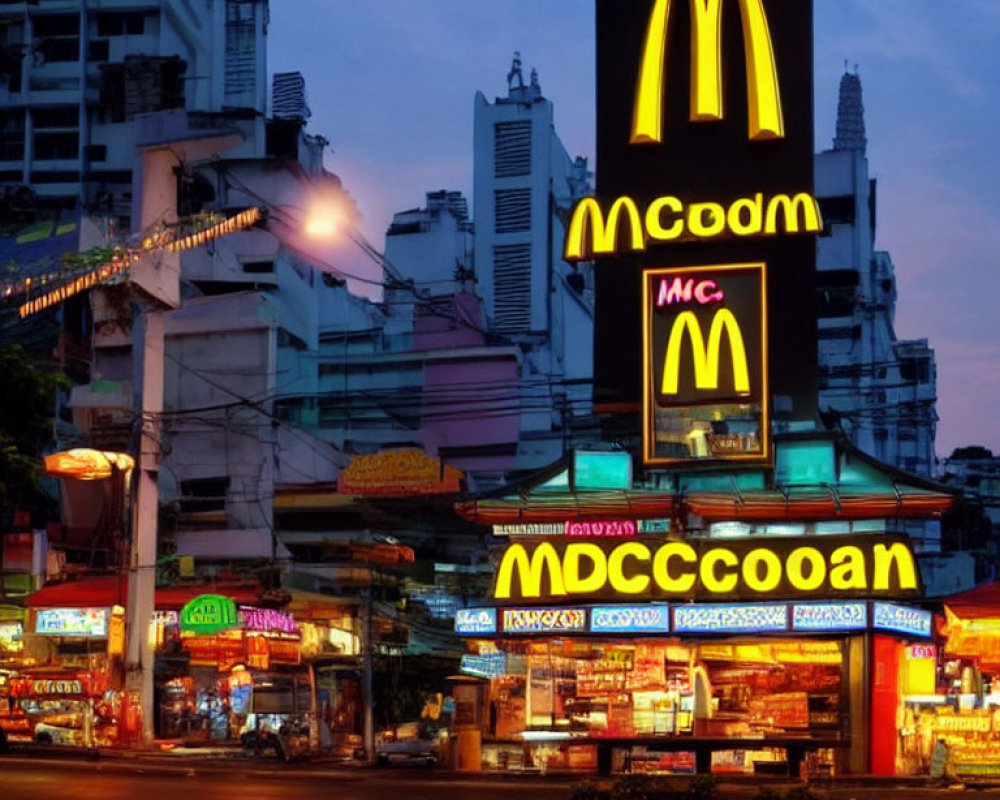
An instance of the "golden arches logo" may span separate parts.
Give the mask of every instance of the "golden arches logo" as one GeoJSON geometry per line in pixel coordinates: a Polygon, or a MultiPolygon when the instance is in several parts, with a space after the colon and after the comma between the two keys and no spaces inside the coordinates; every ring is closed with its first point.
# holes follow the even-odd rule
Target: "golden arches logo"
{"type": "MultiPolygon", "coordinates": [[[[747,78],[748,116],[748,137],[752,140],[784,138],[784,126],[777,73],[767,17],[761,0],[738,0],[741,15],[747,78]]],[[[690,119],[694,121],[721,120],[723,116],[721,37],[722,0],[691,0],[691,24],[690,119]]],[[[663,89],[666,67],[668,23],[672,0],[655,0],[648,23],[637,82],[630,144],[658,143],[662,142],[663,106],[663,89]]]]}
{"type": "Polygon", "coordinates": [[[686,333],[691,343],[691,350],[694,361],[695,388],[701,390],[717,390],[719,381],[719,355],[723,330],[727,334],[732,357],[734,390],[741,394],[750,394],[749,373],[743,337],[735,317],[729,309],[717,309],[712,321],[706,346],[698,319],[692,311],[683,311],[674,319],[666,350],[661,386],[661,395],[677,395],[678,389],[681,345],[686,333]]]}

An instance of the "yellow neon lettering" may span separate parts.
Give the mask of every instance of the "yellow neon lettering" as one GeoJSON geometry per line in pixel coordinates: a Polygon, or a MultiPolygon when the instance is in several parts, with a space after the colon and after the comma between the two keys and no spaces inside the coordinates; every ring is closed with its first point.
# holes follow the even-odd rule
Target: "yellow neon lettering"
{"type": "Polygon", "coordinates": [[[768,592],[773,590],[779,585],[782,575],[782,565],[776,554],[769,550],[762,548],[758,548],[751,551],[744,556],[742,567],[743,582],[751,589],[758,592],[768,592]],[[760,565],[764,565],[764,576],[760,576],[760,565]]]}
{"type": "Polygon", "coordinates": [[[736,587],[738,576],[734,570],[727,570],[723,572],[722,577],[716,575],[716,565],[720,563],[727,567],[737,567],[738,559],[732,551],[722,548],[715,548],[706,552],[703,557],[700,566],[699,574],[702,585],[709,591],[719,593],[731,592],[736,587]]]}
{"type": "Polygon", "coordinates": [[[586,197],[580,200],[574,208],[567,235],[564,255],[567,260],[574,261],[583,259],[587,251],[585,245],[588,229],[590,229],[592,246],[591,252],[595,254],[606,254],[615,252],[618,232],[619,220],[623,210],[629,221],[630,249],[644,251],[645,243],[642,222],[637,206],[630,197],[623,196],[616,199],[610,209],[606,225],[601,208],[594,197],[586,197]]]}
{"type": "Polygon", "coordinates": [[[563,564],[563,577],[566,594],[576,594],[598,591],[608,580],[608,568],[607,559],[603,550],[597,545],[591,542],[572,542],[566,548],[563,564]],[[589,560],[591,564],[590,574],[584,578],[580,577],[580,562],[581,558],[589,560]]]}
{"type": "Polygon", "coordinates": [[[694,361],[695,387],[701,390],[714,390],[718,388],[719,353],[723,328],[728,336],[733,364],[734,390],[739,393],[749,393],[750,389],[748,367],[743,339],[738,323],[730,310],[723,308],[717,310],[713,318],[706,347],[697,317],[690,311],[682,311],[674,320],[666,350],[661,388],[662,395],[675,395],[678,391],[681,343],[686,330],[691,343],[691,349],[694,361]]]}
{"type": "Polygon", "coordinates": [[[687,222],[688,229],[693,235],[704,238],[714,237],[723,232],[726,224],[726,212],[720,204],[712,202],[692,203],[688,209],[687,222]]]}
{"type": "Polygon", "coordinates": [[[662,142],[662,104],[665,67],[667,22],[669,16],[670,0],[656,0],[650,15],[640,62],[639,77],[637,81],[630,144],[657,143],[662,142]]]}
{"type": "Polygon", "coordinates": [[[682,213],[683,205],[680,200],[672,196],[664,196],[654,199],[647,208],[645,216],[646,230],[650,238],[659,241],[668,241],[678,238],[683,232],[683,220],[675,219],[669,227],[665,228],[661,225],[662,212],[664,208],[675,214],[682,213]]]}
{"type": "Polygon", "coordinates": [[[874,552],[873,581],[872,590],[888,590],[891,567],[895,564],[900,589],[913,589],[917,588],[916,570],[912,554],[906,546],[899,542],[895,542],[888,547],[881,543],[874,545],[874,552]]]}
{"type": "Polygon", "coordinates": [[[630,542],[614,548],[608,556],[607,573],[609,583],[614,590],[623,594],[639,594],[645,591],[650,584],[650,576],[638,574],[630,578],[624,576],[623,563],[625,558],[631,557],[641,561],[649,561],[651,556],[648,547],[638,542],[630,542]]]}
{"type": "Polygon", "coordinates": [[[687,564],[696,564],[698,559],[694,547],[684,542],[668,542],[656,550],[653,559],[653,577],[656,584],[663,591],[669,593],[685,593],[692,590],[696,577],[695,572],[683,572],[676,578],[671,575],[669,562],[674,557],[687,564]]]}
{"type": "Polygon", "coordinates": [[[863,589],[867,588],[867,576],[864,555],[859,547],[851,545],[847,545],[836,548],[832,553],[829,560],[831,566],[829,578],[830,585],[833,589],[846,590],[863,589]]]}
{"type": "Polygon", "coordinates": [[[784,220],[784,231],[788,233],[799,233],[799,211],[801,210],[804,230],[810,232],[819,232],[822,228],[821,212],[815,198],[803,191],[790,198],[785,194],[774,195],[769,201],[767,206],[764,229],[765,234],[775,234],[777,230],[777,216],[780,209],[784,220]]]}
{"type": "MultiPolygon", "coordinates": [[[[761,0],[739,0],[746,62],[748,109],[748,137],[752,140],[784,138],[784,127],[777,73],[767,18],[761,0]]],[[[723,119],[721,44],[721,0],[691,0],[690,117],[692,121],[723,119]]],[[[667,52],[667,38],[670,0],[656,0],[651,11],[643,44],[636,86],[630,144],[658,143],[662,141],[663,99],[667,52]]]]}
{"type": "Polygon", "coordinates": [[[731,232],[738,236],[748,236],[760,233],[763,226],[763,193],[756,193],[753,198],[740,198],[733,202],[728,210],[727,217],[728,226],[731,232]],[[744,211],[749,215],[744,223],[744,211]]]}
{"type": "Polygon", "coordinates": [[[800,547],[793,550],[789,555],[786,561],[786,571],[789,581],[794,588],[803,591],[811,591],[820,587],[826,579],[826,563],[824,557],[815,547],[800,547]],[[809,567],[809,576],[803,575],[803,567],[808,561],[809,567]]]}
{"type": "Polygon", "coordinates": [[[748,111],[748,137],[753,140],[784,138],[783,116],[774,53],[767,20],[761,0],[740,0],[741,17],[743,30],[747,77],[748,111]]]}
{"type": "Polygon", "coordinates": [[[692,23],[691,38],[690,105],[690,117],[691,121],[720,120],[723,115],[722,85],[721,36],[721,0],[691,0],[692,23]]]}
{"type": "Polygon", "coordinates": [[[510,598],[514,570],[517,570],[522,597],[540,597],[543,573],[548,573],[550,588],[550,594],[554,596],[566,594],[559,556],[551,543],[542,541],[535,549],[529,558],[523,545],[515,544],[505,551],[498,570],[494,596],[499,599],[510,598]]]}

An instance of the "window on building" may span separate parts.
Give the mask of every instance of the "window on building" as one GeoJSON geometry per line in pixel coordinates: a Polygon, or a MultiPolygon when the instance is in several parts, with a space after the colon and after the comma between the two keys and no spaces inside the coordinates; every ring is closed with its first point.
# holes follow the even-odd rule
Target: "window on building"
{"type": "Polygon", "coordinates": [[[23,23],[14,21],[0,21],[0,83],[4,83],[12,94],[21,92],[24,43],[24,28],[23,23]]]}
{"type": "Polygon", "coordinates": [[[924,357],[917,358],[904,358],[900,360],[899,365],[900,373],[903,380],[910,382],[925,383],[929,381],[930,369],[930,363],[928,358],[924,357]]]}
{"type": "Polygon", "coordinates": [[[531,216],[531,197],[530,188],[518,188],[516,189],[501,190],[494,192],[495,200],[495,233],[521,232],[530,230],[531,216]]]}
{"type": "Polygon", "coordinates": [[[45,63],[78,61],[80,56],[79,17],[75,14],[68,15],[42,15],[34,18],[33,23],[35,53],[43,59],[45,63]]]}
{"type": "Polygon", "coordinates": [[[494,130],[495,134],[494,150],[495,178],[522,176],[530,174],[531,168],[531,120],[496,123],[494,130]]]}
{"type": "Polygon", "coordinates": [[[108,61],[110,53],[109,42],[106,38],[102,40],[91,40],[88,44],[88,60],[93,62],[108,61]]]}
{"type": "Polygon", "coordinates": [[[143,35],[145,28],[145,15],[140,12],[121,13],[117,12],[106,12],[97,14],[97,36],[106,37],[128,35],[143,35]]]}
{"type": "Polygon", "coordinates": [[[76,159],[79,154],[79,135],[77,131],[71,132],[47,133],[36,133],[34,139],[34,160],[47,160],[76,159]]]}
{"type": "Polygon", "coordinates": [[[531,294],[531,256],[529,242],[511,245],[499,245],[494,248],[494,321],[497,332],[509,334],[527,332],[530,328],[531,294]]]}
{"type": "Polygon", "coordinates": [[[79,108],[75,106],[65,106],[45,108],[37,108],[32,111],[33,126],[35,130],[48,129],[64,129],[68,128],[77,129],[79,124],[79,108]]]}
{"type": "Polygon", "coordinates": [[[180,482],[180,512],[190,512],[224,510],[227,495],[230,484],[229,476],[185,480],[180,482]]]}
{"type": "Polygon", "coordinates": [[[256,77],[257,48],[256,35],[256,18],[257,8],[255,3],[248,3],[241,0],[227,0],[226,7],[224,90],[231,102],[238,102],[234,97],[245,96],[251,103],[256,77]]]}
{"type": "Polygon", "coordinates": [[[837,223],[842,224],[852,224],[855,219],[855,199],[853,195],[846,195],[833,197],[818,198],[823,221],[827,224],[837,223]]]}
{"type": "Polygon", "coordinates": [[[0,112],[0,161],[6,161],[23,160],[24,156],[25,132],[24,110],[7,110],[0,112]]]}
{"type": "Polygon", "coordinates": [[[99,93],[100,109],[103,122],[125,122],[125,90],[124,63],[100,64],[101,80],[99,93]]]}

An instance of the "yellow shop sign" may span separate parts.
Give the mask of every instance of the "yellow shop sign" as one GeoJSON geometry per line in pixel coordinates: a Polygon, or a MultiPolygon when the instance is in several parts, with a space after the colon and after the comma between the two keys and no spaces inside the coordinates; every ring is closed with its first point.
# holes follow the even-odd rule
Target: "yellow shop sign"
{"type": "Polygon", "coordinates": [[[652,600],[685,598],[694,600],[919,596],[921,589],[915,559],[906,536],[873,535],[869,536],[823,536],[754,542],[748,541],[633,539],[626,542],[545,540],[513,543],[505,549],[497,572],[493,595],[494,600],[517,602],[596,599],[652,600]]]}

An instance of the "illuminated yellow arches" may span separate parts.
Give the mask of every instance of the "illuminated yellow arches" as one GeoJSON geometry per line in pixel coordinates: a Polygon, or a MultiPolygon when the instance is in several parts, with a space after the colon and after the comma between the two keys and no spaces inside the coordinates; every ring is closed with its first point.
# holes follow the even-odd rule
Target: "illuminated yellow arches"
{"type": "Polygon", "coordinates": [[[625,250],[644,251],[648,242],[663,243],[688,239],[708,239],[732,237],[770,236],[780,234],[817,233],[823,229],[822,216],[817,200],[805,191],[793,195],[777,194],[765,201],[763,193],[737,199],[727,206],[711,201],[686,204],[676,197],[668,195],[656,198],[650,202],[642,214],[632,197],[622,196],[613,201],[606,218],[595,197],[584,197],[574,207],[565,239],[564,258],[568,261],[579,261],[594,255],[615,254],[618,250],[619,228],[625,227],[625,250]]]}
{"type": "MultiPolygon", "coordinates": [[[[748,137],[752,140],[784,138],[784,126],[777,73],[767,18],[761,0],[738,0],[741,16],[746,63],[748,107],[748,137]]],[[[690,120],[694,121],[721,120],[723,116],[721,40],[722,0],[691,0],[690,120]]],[[[663,92],[667,54],[667,34],[671,0],[655,0],[647,27],[636,88],[630,144],[660,143],[662,139],[663,111],[663,92]]]]}
{"type": "Polygon", "coordinates": [[[706,346],[698,320],[693,311],[684,311],[677,315],[672,326],[666,350],[661,386],[661,395],[677,395],[681,345],[686,331],[691,342],[691,350],[694,361],[695,388],[701,390],[714,390],[718,388],[719,366],[719,355],[723,329],[726,333],[730,344],[733,368],[734,390],[741,394],[750,394],[749,374],[743,337],[735,317],[729,309],[721,308],[716,311],[712,321],[706,346]]]}

